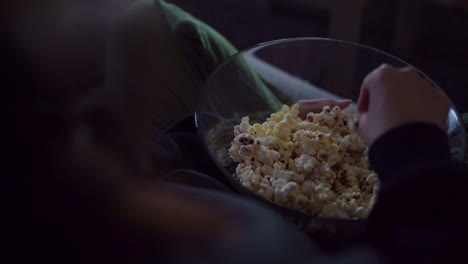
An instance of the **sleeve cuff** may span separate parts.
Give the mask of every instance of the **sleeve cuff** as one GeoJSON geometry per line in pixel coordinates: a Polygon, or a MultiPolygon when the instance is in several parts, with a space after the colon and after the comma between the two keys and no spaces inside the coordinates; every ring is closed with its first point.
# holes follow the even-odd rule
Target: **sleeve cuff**
{"type": "Polygon", "coordinates": [[[396,183],[402,181],[401,177],[411,171],[418,170],[418,168],[423,168],[438,162],[450,160],[450,154],[447,134],[437,126],[429,123],[411,123],[393,129],[382,136],[370,147],[369,154],[369,161],[371,166],[378,175],[383,186],[396,183]]]}

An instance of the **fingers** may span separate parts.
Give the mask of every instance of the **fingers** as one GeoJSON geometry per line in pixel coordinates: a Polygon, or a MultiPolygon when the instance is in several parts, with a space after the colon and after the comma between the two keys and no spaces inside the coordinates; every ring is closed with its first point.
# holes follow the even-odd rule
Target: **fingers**
{"type": "Polygon", "coordinates": [[[343,99],[345,100],[334,101],[334,104],[330,104],[330,107],[338,106],[339,107],[342,109],[344,109],[351,105],[352,101],[353,100],[347,99],[343,99]]]}
{"type": "Polygon", "coordinates": [[[365,113],[368,111],[370,98],[369,92],[366,86],[363,85],[361,89],[360,95],[358,100],[358,104],[357,107],[358,113],[365,113]]]}
{"type": "Polygon", "coordinates": [[[328,106],[332,107],[337,106],[343,109],[349,106],[352,102],[351,100],[347,99],[342,100],[326,99],[310,99],[306,100],[302,100],[298,101],[299,106],[300,104],[299,112],[299,116],[303,119],[305,118],[308,113],[312,112],[316,113],[321,112],[324,106],[328,106]]]}
{"type": "Polygon", "coordinates": [[[400,68],[399,71],[403,73],[406,73],[420,77],[419,76],[419,71],[412,67],[403,67],[405,68],[400,68]]]}
{"type": "Polygon", "coordinates": [[[391,129],[407,123],[418,122],[430,123],[438,125],[443,129],[446,129],[447,114],[449,110],[449,101],[441,90],[435,88],[433,84],[421,73],[416,69],[412,67],[398,68],[388,65],[382,65],[367,75],[363,82],[358,102],[359,122],[359,132],[369,146],[373,144],[378,138],[391,129]]]}
{"type": "Polygon", "coordinates": [[[358,113],[365,113],[369,110],[369,106],[371,98],[371,94],[378,93],[382,91],[370,91],[372,90],[379,89],[380,86],[375,84],[382,82],[392,74],[398,71],[404,71],[410,73],[414,71],[414,69],[409,67],[401,69],[398,69],[388,64],[383,64],[374,70],[366,76],[362,84],[361,89],[360,95],[358,101],[358,113]]]}
{"type": "MultiPolygon", "coordinates": [[[[367,119],[368,115],[365,113],[358,115],[358,123],[357,121],[358,126],[358,130],[359,134],[363,136],[364,137],[366,136],[368,131],[367,130],[367,119]]],[[[367,140],[366,138],[365,140],[367,140]]]]}
{"type": "Polygon", "coordinates": [[[358,113],[365,113],[368,111],[370,100],[370,95],[369,88],[374,86],[372,84],[375,77],[374,77],[377,73],[377,71],[382,67],[378,68],[370,73],[365,77],[361,87],[357,108],[358,113]]]}

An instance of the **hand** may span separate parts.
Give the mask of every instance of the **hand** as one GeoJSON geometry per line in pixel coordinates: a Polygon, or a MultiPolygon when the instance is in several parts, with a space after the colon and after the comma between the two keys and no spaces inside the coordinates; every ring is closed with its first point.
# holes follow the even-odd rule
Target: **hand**
{"type": "Polygon", "coordinates": [[[308,113],[312,112],[317,113],[322,111],[324,106],[330,106],[332,109],[334,106],[338,106],[342,109],[343,109],[349,106],[352,102],[351,100],[347,99],[343,100],[323,99],[311,99],[307,100],[302,100],[298,101],[299,106],[300,104],[299,113],[299,117],[303,119],[307,116],[308,113]]]}
{"type": "Polygon", "coordinates": [[[450,106],[450,101],[442,91],[433,87],[429,81],[419,76],[417,70],[410,68],[396,68],[389,65],[382,65],[369,74],[364,80],[362,85],[361,92],[358,103],[359,123],[359,132],[369,146],[370,146],[381,136],[393,128],[409,123],[420,122],[435,124],[445,131],[446,127],[448,113],[450,106]]]}

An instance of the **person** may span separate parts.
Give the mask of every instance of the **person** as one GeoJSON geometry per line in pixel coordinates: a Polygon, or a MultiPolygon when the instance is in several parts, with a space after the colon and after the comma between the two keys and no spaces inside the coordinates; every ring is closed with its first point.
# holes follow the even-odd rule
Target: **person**
{"type": "MultiPolygon", "coordinates": [[[[329,255],[303,232],[269,208],[234,193],[222,180],[217,169],[202,148],[190,119],[185,119],[166,129],[169,122],[190,112],[190,94],[194,94],[197,86],[189,86],[195,91],[186,93],[184,110],[170,112],[155,103],[160,96],[169,102],[178,98],[168,91],[176,91],[191,79],[180,78],[186,72],[200,83],[205,73],[224,58],[206,47],[223,50],[216,33],[187,15],[172,20],[156,12],[180,9],[157,1],[132,6],[113,33],[108,51],[110,56],[99,63],[89,63],[101,53],[93,49],[84,52],[77,46],[59,45],[63,56],[80,50],[84,54],[69,61],[61,55],[46,61],[40,56],[48,45],[26,46],[35,26],[51,35],[51,28],[32,23],[15,28],[16,32],[3,33],[1,70],[6,89],[2,106],[5,117],[5,149],[8,156],[3,177],[4,199],[2,237],[6,242],[5,263],[29,260],[74,263],[126,263],[145,262],[168,263],[352,263],[429,263],[452,262],[464,259],[463,246],[467,244],[467,215],[463,210],[467,168],[463,163],[451,160],[445,126],[450,103],[444,94],[434,89],[412,69],[400,69],[385,65],[371,72],[363,82],[358,108],[360,133],[370,147],[369,156],[371,165],[379,175],[382,185],[377,204],[367,221],[362,241],[329,255]],[[177,35],[177,25],[185,27],[184,39],[175,40],[170,36],[177,35]],[[79,85],[100,88],[81,91],[79,85]],[[207,70],[197,71],[196,62],[202,64],[207,70]],[[177,43],[193,43],[179,50],[177,43]],[[185,21],[169,25],[167,21],[185,21]],[[71,67],[78,60],[80,67],[71,67]],[[96,69],[85,65],[99,65],[96,69]],[[192,32],[202,32],[199,37],[192,32]]],[[[305,102],[312,110],[323,102],[305,102]]],[[[83,34],[97,27],[84,27],[83,34]]],[[[61,38],[46,38],[42,41],[57,41],[61,38]]]]}

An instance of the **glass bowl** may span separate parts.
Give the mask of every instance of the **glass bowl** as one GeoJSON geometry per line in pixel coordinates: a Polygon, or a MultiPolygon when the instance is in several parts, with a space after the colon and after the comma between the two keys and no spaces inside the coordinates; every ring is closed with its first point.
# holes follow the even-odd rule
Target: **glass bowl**
{"type": "MultiPolygon", "coordinates": [[[[302,99],[332,98],[337,99],[351,99],[356,102],[358,98],[362,81],[366,75],[383,63],[391,64],[397,67],[411,66],[402,60],[374,48],[349,42],[320,38],[295,38],[293,39],[284,39],[263,43],[240,52],[229,59],[216,69],[206,81],[200,92],[196,109],[195,119],[198,132],[207,150],[232,187],[243,194],[267,203],[277,209],[290,219],[317,237],[321,234],[335,241],[346,242],[357,238],[366,220],[351,220],[322,218],[284,208],[257,195],[244,188],[233,176],[236,165],[230,159],[228,150],[234,137],[233,128],[240,123],[242,117],[249,116],[251,122],[263,122],[268,115],[279,110],[283,104],[291,105],[302,99]]],[[[465,152],[465,132],[460,116],[453,106],[449,112],[447,132],[450,138],[451,152],[454,159],[463,159],[465,152]]],[[[435,89],[441,89],[421,71],[420,75],[431,81],[435,89]]],[[[347,110],[351,112],[355,111],[355,103],[347,110]]]]}

